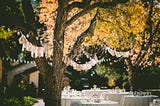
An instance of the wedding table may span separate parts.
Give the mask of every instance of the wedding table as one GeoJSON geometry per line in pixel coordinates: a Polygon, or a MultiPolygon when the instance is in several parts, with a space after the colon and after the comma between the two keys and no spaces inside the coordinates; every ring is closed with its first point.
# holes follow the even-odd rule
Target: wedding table
{"type": "Polygon", "coordinates": [[[112,93],[105,93],[104,96],[105,99],[115,101],[119,103],[120,105],[122,97],[125,95],[131,95],[131,93],[129,92],[114,92],[112,93]]]}
{"type": "Polygon", "coordinates": [[[156,98],[158,99],[153,99],[152,103],[151,101],[150,104],[149,106],[160,106],[160,98],[156,98]]]}
{"type": "Polygon", "coordinates": [[[158,98],[158,96],[154,95],[141,96],[135,95],[137,96],[131,95],[126,95],[122,97],[121,106],[149,106],[149,103],[153,101],[153,99],[158,98]]]}
{"type": "Polygon", "coordinates": [[[101,90],[103,89],[85,89],[87,90],[82,90],[82,93],[86,96],[90,97],[95,96],[100,97],[101,94],[105,92],[108,92],[112,89],[101,90]]]}
{"type": "Polygon", "coordinates": [[[71,88],[69,86],[68,88],[63,90],[62,92],[61,103],[62,106],[71,106],[69,105],[73,102],[77,102],[82,100],[86,98],[83,96],[81,91],[77,91],[73,89],[69,89],[71,88]]]}
{"type": "Polygon", "coordinates": [[[72,102],[70,106],[119,106],[118,102],[110,101],[103,101],[99,103],[91,102],[83,101],[79,101],[81,102],[72,102]]]}
{"type": "Polygon", "coordinates": [[[70,97],[66,98],[62,98],[61,101],[61,105],[64,106],[70,106],[72,102],[78,102],[84,99],[83,97],[70,97]]]}
{"type": "Polygon", "coordinates": [[[87,95],[83,93],[85,92],[81,92],[81,94],[77,95],[77,92],[74,91],[74,92],[63,93],[61,101],[61,105],[64,106],[119,106],[119,103],[115,101],[107,100],[106,101],[104,97],[102,98],[100,97],[102,92],[103,93],[104,93],[104,90],[99,90],[97,91],[99,92],[96,92],[94,91],[91,93],[92,95],[87,95]],[[97,93],[98,93],[99,96],[95,96],[95,94],[93,97],[93,93],[94,94],[97,93]],[[98,100],[99,102],[96,101],[98,100]],[[100,91],[101,91],[100,93],[99,91],[100,91]]]}

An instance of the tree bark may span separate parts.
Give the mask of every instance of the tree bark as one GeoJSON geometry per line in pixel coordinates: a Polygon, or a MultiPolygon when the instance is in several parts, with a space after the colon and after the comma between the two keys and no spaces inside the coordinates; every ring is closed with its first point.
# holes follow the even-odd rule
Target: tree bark
{"type": "Polygon", "coordinates": [[[129,78],[130,88],[131,91],[136,91],[137,90],[136,83],[136,70],[131,69],[131,70],[128,71],[129,78]]]}
{"type": "Polygon", "coordinates": [[[45,96],[44,100],[45,102],[45,106],[61,106],[61,99],[62,83],[63,73],[63,69],[59,69],[61,70],[55,72],[54,74],[52,73],[49,74],[49,73],[44,74],[46,75],[46,77],[45,82],[46,80],[45,86],[46,84],[45,92],[45,96]]]}
{"type": "Polygon", "coordinates": [[[65,67],[64,63],[63,62],[63,57],[64,39],[64,34],[66,26],[66,24],[68,13],[66,9],[66,7],[68,4],[68,0],[58,0],[58,5],[59,5],[57,10],[57,14],[55,26],[53,38],[53,55],[52,59],[53,63],[53,70],[45,73],[45,84],[46,90],[45,106],[61,106],[61,94],[63,83],[63,78],[65,67]]]}
{"type": "Polygon", "coordinates": [[[128,75],[130,76],[128,76],[129,78],[130,90],[132,91],[136,91],[136,68],[133,68],[136,66],[133,66],[130,59],[128,58],[124,60],[126,61],[125,62],[127,66],[128,75]]]}

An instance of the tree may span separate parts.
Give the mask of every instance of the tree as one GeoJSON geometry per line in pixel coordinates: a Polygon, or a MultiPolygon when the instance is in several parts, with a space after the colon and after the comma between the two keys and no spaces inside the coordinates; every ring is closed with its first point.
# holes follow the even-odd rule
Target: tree
{"type": "Polygon", "coordinates": [[[138,47],[134,49],[134,53],[132,54],[130,58],[126,59],[126,62],[128,69],[130,80],[130,84],[131,90],[135,91],[135,90],[139,89],[136,86],[136,79],[137,81],[136,75],[136,71],[140,70],[144,68],[152,65],[152,66],[156,65],[155,66],[159,67],[158,65],[160,63],[156,60],[159,60],[159,55],[156,53],[159,52],[159,42],[157,41],[159,38],[159,31],[158,31],[160,27],[159,28],[160,21],[157,15],[158,15],[159,11],[158,13],[159,9],[157,8],[155,8],[157,4],[158,3],[151,0],[148,5],[146,2],[145,7],[146,5],[149,7],[146,7],[148,11],[148,17],[146,21],[146,25],[142,33],[138,34],[137,35],[137,39],[138,37],[141,39],[137,40],[140,43],[136,46],[138,47]],[[154,47],[155,46],[157,47],[154,47]],[[158,62],[158,64],[157,63],[158,62]]]}
{"type": "MultiPolygon", "coordinates": [[[[120,3],[124,3],[127,1],[119,1],[121,0],[113,1],[109,1],[105,2],[99,1],[93,1],[89,0],[87,1],[83,1],[79,0],[79,1],[59,0],[54,0],[44,1],[42,0],[42,3],[52,4],[57,3],[57,7],[55,10],[56,15],[55,20],[54,31],[50,32],[52,33],[51,37],[53,40],[52,45],[53,43],[53,53],[51,58],[50,58],[53,63],[52,67],[48,65],[47,59],[44,57],[39,57],[35,59],[40,72],[43,76],[45,85],[45,105],[48,106],[52,106],[52,105],[56,106],[60,106],[61,104],[61,94],[63,78],[63,74],[65,70],[66,66],[66,63],[64,63],[64,51],[63,53],[64,45],[64,41],[66,28],[81,17],[82,16],[90,12],[94,9],[98,7],[103,8],[108,8],[112,6],[115,6],[120,3]],[[74,16],[69,17],[69,14],[71,10],[76,9],[74,8],[78,8],[81,10],[73,15],[74,16]]],[[[35,37],[38,36],[36,24],[37,20],[35,20],[35,17],[30,2],[25,0],[22,0],[22,4],[24,13],[27,20],[26,20],[29,25],[30,25],[30,29],[28,33],[30,33],[30,37],[31,38],[27,39],[35,45],[39,45],[40,44],[36,41],[35,37]]],[[[73,45],[70,49],[70,51],[67,55],[67,59],[72,59],[77,55],[81,45],[82,44],[85,37],[93,34],[95,25],[96,23],[96,16],[97,16],[94,12],[93,18],[90,23],[90,24],[77,38],[73,45]]],[[[49,27],[47,27],[48,29],[49,31],[49,27]]],[[[51,18],[54,19],[54,17],[51,18]]],[[[45,8],[47,7],[42,7],[45,8]]]]}
{"type": "MultiPolygon", "coordinates": [[[[29,0],[22,0],[22,8],[24,13],[25,19],[25,29],[23,28],[22,30],[24,34],[28,33],[31,37],[27,38],[33,44],[37,46],[41,46],[41,44],[51,44],[49,48],[53,49],[52,56],[48,58],[44,57],[37,57],[35,60],[40,72],[43,76],[46,90],[45,95],[45,105],[50,106],[54,105],[56,106],[60,106],[61,102],[61,92],[63,85],[62,86],[63,78],[63,74],[67,66],[65,60],[72,60],[79,52],[81,48],[82,43],[85,41],[87,36],[90,38],[95,37],[92,35],[97,35],[96,38],[99,39],[103,33],[98,34],[98,24],[102,18],[99,16],[105,17],[107,16],[102,16],[104,11],[98,8],[112,8],[117,6],[121,7],[120,3],[126,3],[126,0],[117,0],[103,2],[103,0],[92,1],[92,0],[83,1],[79,0],[72,1],[68,0],[52,0],[44,1],[42,0],[41,5],[41,10],[45,9],[49,5],[54,8],[47,8],[51,10],[46,10],[39,14],[39,19],[35,15],[31,4],[29,0]],[[83,21],[85,22],[88,19],[81,21],[81,17],[86,15],[86,13],[89,18],[88,24],[82,27],[78,37],[76,37],[75,41],[68,43],[74,45],[70,47],[68,46],[65,50],[65,43],[69,41],[65,40],[73,30],[78,29],[72,24],[80,22],[75,26],[84,25],[83,21]],[[41,43],[35,39],[39,36],[42,38],[41,43]],[[48,61],[51,61],[53,65],[51,67],[48,63],[48,61]],[[45,26],[42,25],[46,25],[47,31],[45,31],[45,26]],[[64,51],[69,48],[69,52],[64,51]],[[70,32],[69,28],[73,28],[70,32]],[[44,27],[39,27],[40,24],[44,27]],[[51,42],[48,41],[52,38],[51,42]],[[49,34],[51,36],[45,36],[49,34]],[[62,58],[65,56],[67,58],[62,58]],[[48,12],[52,12],[48,14],[48,12]],[[39,21],[43,23],[39,23],[39,21]]],[[[121,25],[115,25],[114,26],[114,22],[110,22],[120,16],[118,13],[116,17],[106,18],[112,20],[106,21],[113,25],[109,25],[106,27],[102,28],[102,32],[108,28],[107,32],[112,31],[113,27],[116,28],[117,32],[109,32],[114,35],[118,34],[123,35],[125,34],[130,35],[126,38],[133,38],[133,35],[138,35],[143,32],[144,24],[140,27],[141,31],[140,31],[134,26],[135,22],[127,20],[125,20],[131,23],[127,25],[127,29],[125,25],[127,22],[123,23],[119,22],[117,23],[121,25]],[[130,28],[128,31],[128,27],[130,28]]],[[[131,58],[126,60],[127,65],[130,73],[135,72],[131,70],[133,70],[136,66],[130,63],[131,58]]],[[[111,46],[117,49],[115,50],[128,50],[134,46],[130,47],[128,43],[126,47],[121,49],[121,46],[116,45],[111,46]]],[[[157,22],[155,29],[153,34],[157,36],[157,28],[159,24],[157,22]]],[[[135,80],[131,80],[131,87],[135,88],[134,87],[134,81],[135,80]]],[[[132,79],[134,79],[135,74],[130,74],[132,79]]],[[[117,11],[109,11],[113,14],[117,11]]],[[[128,9],[127,11],[130,12],[134,8],[131,8],[130,11],[128,9]]],[[[76,36],[77,36],[77,33],[72,33],[76,36]]],[[[125,42],[121,36],[122,40],[118,40],[125,42]]],[[[101,40],[99,42],[106,42],[101,40]]],[[[143,53],[142,58],[145,57],[143,53]]],[[[114,40],[113,37],[109,38],[114,40]]],[[[152,24],[151,26],[148,28],[152,28],[152,24]]],[[[79,32],[79,29],[75,31],[79,32]]],[[[137,11],[142,8],[140,7],[137,11]]],[[[129,14],[134,14],[133,12],[129,14]]],[[[95,40],[97,42],[100,40],[95,40]]],[[[149,48],[147,47],[145,51],[149,48]]],[[[125,11],[121,11],[126,13],[125,11]]],[[[150,35],[152,41],[152,37],[150,35]]],[[[145,44],[147,43],[149,42],[145,42],[145,44]]],[[[109,46],[112,44],[111,42],[109,46]]],[[[144,47],[144,43],[143,45],[142,47],[144,47]]],[[[138,59],[140,59],[138,55],[138,59]]],[[[67,38],[70,39],[70,37],[67,38]]],[[[134,16],[133,19],[134,21],[134,16]]],[[[139,21],[142,22],[144,21],[139,21]]],[[[137,21],[136,24],[137,26],[137,21]]]]}
{"type": "MultiPolygon", "coordinates": [[[[107,30],[109,36],[105,38],[100,38],[103,40],[108,42],[107,44],[113,47],[117,50],[122,50],[120,51],[127,50],[131,49],[130,57],[125,59],[125,64],[126,62],[127,69],[129,76],[130,85],[130,89],[134,91],[138,89],[136,86],[136,82],[137,78],[136,72],[139,70],[143,70],[143,68],[153,65],[157,66],[158,68],[159,60],[159,56],[157,53],[159,50],[159,42],[157,41],[159,38],[159,18],[158,16],[159,12],[159,8],[157,8],[158,1],[151,1],[148,3],[144,2],[134,3],[135,4],[130,3],[125,6],[123,4],[124,8],[121,8],[121,5],[117,6],[118,7],[113,7],[112,11],[108,10],[107,12],[108,12],[107,16],[113,18],[108,18],[106,19],[99,17],[106,22],[108,27],[106,27],[108,31],[107,30]],[[111,34],[110,31],[114,31],[111,34]]],[[[105,15],[107,14],[102,14],[105,15]]]]}
{"type": "Polygon", "coordinates": [[[127,67],[127,71],[129,76],[130,85],[130,89],[134,91],[138,89],[136,86],[136,80],[138,79],[136,73],[138,70],[142,70],[146,67],[153,65],[157,66],[158,68],[159,60],[159,55],[157,54],[159,50],[159,41],[158,43],[159,35],[159,20],[158,13],[159,15],[158,1],[151,1],[148,3],[144,1],[140,1],[142,2],[129,2],[125,4],[121,4],[116,6],[111,9],[99,9],[98,13],[99,11],[97,26],[95,30],[101,30],[95,32],[95,36],[86,39],[88,40],[90,44],[94,42],[101,44],[101,42],[105,42],[104,43],[118,51],[124,51],[129,50],[130,54],[129,58],[125,58],[125,63],[127,67]]]}
{"type": "MultiPolygon", "coordinates": [[[[11,0],[13,1],[7,0],[1,0],[0,3],[0,14],[1,12],[0,17],[0,49],[1,47],[0,54],[0,58],[3,57],[3,58],[7,58],[11,57],[17,59],[17,55],[21,52],[19,48],[20,48],[20,44],[18,47],[19,42],[17,41],[18,37],[16,36],[15,36],[17,32],[17,28],[21,25],[22,27],[24,24],[24,18],[22,14],[22,10],[20,4],[20,2],[16,2],[16,0],[11,0]]],[[[6,70],[5,69],[9,70],[9,68],[8,66],[7,66],[6,67],[2,69],[6,70]]],[[[7,63],[3,61],[3,66],[7,65],[6,64],[4,63],[7,63]]]]}

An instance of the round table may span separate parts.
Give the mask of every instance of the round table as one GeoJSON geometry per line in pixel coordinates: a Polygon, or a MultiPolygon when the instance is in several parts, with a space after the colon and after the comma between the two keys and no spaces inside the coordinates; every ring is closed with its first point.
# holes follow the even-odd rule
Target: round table
{"type": "Polygon", "coordinates": [[[126,95],[122,97],[121,106],[149,106],[149,103],[153,101],[153,99],[157,98],[159,97],[155,95],[141,96],[127,95],[126,95]]]}

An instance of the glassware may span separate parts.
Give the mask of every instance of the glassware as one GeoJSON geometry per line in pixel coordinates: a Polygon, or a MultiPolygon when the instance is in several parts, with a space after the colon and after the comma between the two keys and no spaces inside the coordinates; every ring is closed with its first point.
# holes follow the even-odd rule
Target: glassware
{"type": "Polygon", "coordinates": [[[150,101],[149,106],[154,106],[154,104],[155,103],[151,102],[150,101]]]}
{"type": "Polygon", "coordinates": [[[107,95],[105,99],[108,101],[109,99],[107,95]]]}

